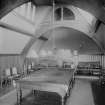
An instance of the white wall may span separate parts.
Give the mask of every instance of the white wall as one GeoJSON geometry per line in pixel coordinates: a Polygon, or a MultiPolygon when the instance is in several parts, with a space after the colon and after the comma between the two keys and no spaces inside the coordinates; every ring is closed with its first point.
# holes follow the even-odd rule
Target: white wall
{"type": "Polygon", "coordinates": [[[15,32],[2,28],[0,28],[0,54],[20,54],[23,49],[30,39],[30,37],[22,35],[22,34],[15,32]]]}

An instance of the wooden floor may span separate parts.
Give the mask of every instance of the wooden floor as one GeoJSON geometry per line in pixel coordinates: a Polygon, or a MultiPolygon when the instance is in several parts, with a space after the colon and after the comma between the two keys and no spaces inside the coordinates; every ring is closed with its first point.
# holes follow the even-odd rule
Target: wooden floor
{"type": "Polygon", "coordinates": [[[5,86],[7,87],[0,88],[0,97],[4,96],[5,95],[14,90],[14,88],[11,84],[10,86],[5,86]]]}
{"type": "Polygon", "coordinates": [[[91,86],[89,81],[85,80],[81,80],[83,79],[79,80],[76,80],[76,82],[72,91],[71,95],[67,101],[66,105],[95,105],[93,97],[92,92],[91,86]]]}
{"type": "MultiPolygon", "coordinates": [[[[68,99],[66,103],[66,105],[95,105],[92,93],[91,85],[89,81],[85,80],[77,80],[77,78],[73,89],[72,90],[71,95],[68,99]]],[[[16,91],[15,90],[13,91],[9,94],[8,93],[6,97],[6,94],[5,96],[0,98],[0,105],[15,105],[16,97],[16,91]]]]}

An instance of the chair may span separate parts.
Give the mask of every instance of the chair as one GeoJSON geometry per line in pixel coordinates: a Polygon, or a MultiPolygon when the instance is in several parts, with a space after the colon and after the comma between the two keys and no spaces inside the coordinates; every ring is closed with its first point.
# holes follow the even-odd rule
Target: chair
{"type": "Polygon", "coordinates": [[[1,76],[0,79],[0,88],[2,88],[6,87],[7,83],[6,85],[6,80],[5,76],[1,76]]]}
{"type": "Polygon", "coordinates": [[[35,62],[32,62],[32,66],[33,68],[35,64],[33,63],[35,62]]]}
{"type": "Polygon", "coordinates": [[[32,67],[31,65],[32,64],[28,65],[28,66],[29,71],[32,67]]]}
{"type": "Polygon", "coordinates": [[[33,72],[35,71],[32,69],[32,65],[30,65],[32,64],[28,65],[28,74],[29,74],[33,72]]]}
{"type": "Polygon", "coordinates": [[[6,86],[9,85],[11,85],[13,77],[11,74],[11,70],[12,69],[8,68],[6,69],[5,70],[5,76],[6,82],[6,86]]]}
{"type": "Polygon", "coordinates": [[[9,77],[10,75],[11,77],[11,72],[10,68],[6,68],[8,69],[5,69],[5,75],[9,77]]]}
{"type": "Polygon", "coordinates": [[[23,67],[23,71],[22,75],[23,77],[27,75],[27,65],[24,65],[23,67]]]}
{"type": "Polygon", "coordinates": [[[12,67],[11,71],[12,69],[12,73],[13,79],[15,79],[20,77],[20,74],[18,74],[17,69],[16,67],[12,67]]]}

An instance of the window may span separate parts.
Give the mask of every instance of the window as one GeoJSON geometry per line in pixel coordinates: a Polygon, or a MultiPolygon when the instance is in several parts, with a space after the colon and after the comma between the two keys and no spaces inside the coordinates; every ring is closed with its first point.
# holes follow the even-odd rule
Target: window
{"type": "Polygon", "coordinates": [[[61,8],[59,8],[55,10],[55,20],[61,20],[61,8]]]}
{"type": "Polygon", "coordinates": [[[74,20],[75,18],[74,13],[69,9],[64,7],[63,10],[63,19],[66,20],[74,20]]]}
{"type": "Polygon", "coordinates": [[[55,20],[62,20],[60,19],[67,20],[74,20],[75,18],[74,13],[69,9],[65,7],[59,7],[61,8],[57,8],[55,11],[55,20]]]}

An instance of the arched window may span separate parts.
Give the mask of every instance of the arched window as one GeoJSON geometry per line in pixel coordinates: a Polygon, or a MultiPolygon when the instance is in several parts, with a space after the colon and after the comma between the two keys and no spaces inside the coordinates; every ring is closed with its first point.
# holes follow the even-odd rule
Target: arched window
{"type": "Polygon", "coordinates": [[[61,8],[57,8],[55,11],[55,20],[62,20],[60,19],[67,20],[74,20],[75,18],[74,13],[69,9],[65,7],[59,7],[61,8]]]}
{"type": "Polygon", "coordinates": [[[63,19],[66,20],[74,20],[75,18],[74,13],[69,9],[65,7],[63,9],[63,19]]]}
{"type": "Polygon", "coordinates": [[[59,8],[55,10],[55,20],[61,20],[61,8],[59,8]]]}

